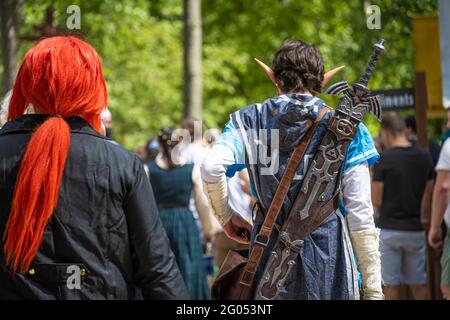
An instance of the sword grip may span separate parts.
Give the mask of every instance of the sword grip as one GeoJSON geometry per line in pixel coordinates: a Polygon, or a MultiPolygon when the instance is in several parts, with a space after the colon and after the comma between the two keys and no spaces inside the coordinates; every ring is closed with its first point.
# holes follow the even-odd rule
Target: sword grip
{"type": "Polygon", "coordinates": [[[380,54],[385,51],[384,45],[383,45],[385,40],[381,39],[379,42],[374,45],[374,51],[367,66],[363,75],[359,81],[359,85],[360,84],[364,86],[368,86],[367,85],[375,68],[378,59],[380,54]]]}

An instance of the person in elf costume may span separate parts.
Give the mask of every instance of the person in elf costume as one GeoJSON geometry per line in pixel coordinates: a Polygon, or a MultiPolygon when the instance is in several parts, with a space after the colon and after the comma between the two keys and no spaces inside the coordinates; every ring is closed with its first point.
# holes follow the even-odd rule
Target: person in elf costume
{"type": "MultiPolygon", "coordinates": [[[[330,79],[343,67],[324,73],[324,62],[318,50],[310,44],[302,41],[290,40],[282,45],[274,55],[271,68],[256,59],[276,86],[278,95],[261,103],[254,103],[231,114],[220,138],[212,148],[202,165],[202,177],[205,190],[217,217],[229,237],[243,243],[250,242],[251,248],[263,222],[265,213],[270,205],[292,151],[305,135],[310,123],[316,120],[321,109],[326,107],[325,102],[316,96],[330,79]],[[253,194],[259,200],[251,225],[229,206],[226,179],[246,167],[249,172],[253,194]]],[[[279,292],[278,299],[360,299],[357,269],[362,274],[362,294],[364,299],[383,299],[379,247],[379,235],[374,223],[371,199],[369,169],[379,158],[372,139],[366,127],[361,123],[347,151],[341,174],[335,179],[340,179],[341,205],[328,219],[306,237],[296,262],[279,292]]],[[[279,235],[279,230],[287,218],[292,205],[305,177],[306,172],[326,132],[332,113],[328,113],[323,116],[313,134],[309,145],[293,180],[269,241],[265,249],[256,274],[256,283],[261,282],[270,254],[279,235]]]]}

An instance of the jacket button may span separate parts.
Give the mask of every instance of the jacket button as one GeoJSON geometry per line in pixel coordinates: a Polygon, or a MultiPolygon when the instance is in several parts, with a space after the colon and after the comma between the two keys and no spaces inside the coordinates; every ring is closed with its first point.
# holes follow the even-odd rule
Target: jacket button
{"type": "Polygon", "coordinates": [[[29,268],[28,274],[31,275],[35,275],[35,269],[31,268],[30,270],[29,268]]]}
{"type": "Polygon", "coordinates": [[[83,276],[87,275],[86,274],[86,271],[83,267],[80,271],[80,275],[83,276]]]}

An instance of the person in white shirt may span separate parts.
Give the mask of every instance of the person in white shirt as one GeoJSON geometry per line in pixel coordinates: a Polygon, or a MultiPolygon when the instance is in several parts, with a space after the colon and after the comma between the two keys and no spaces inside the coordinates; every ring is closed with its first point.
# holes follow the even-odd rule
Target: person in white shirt
{"type": "Polygon", "coordinates": [[[441,259],[442,270],[441,277],[441,288],[443,296],[447,299],[450,299],[450,208],[449,204],[450,202],[450,139],[447,139],[443,145],[436,169],[437,175],[433,193],[431,223],[428,239],[430,246],[436,249],[443,247],[443,253],[441,259]],[[443,218],[448,228],[446,239],[444,241],[441,227],[443,218]]]}

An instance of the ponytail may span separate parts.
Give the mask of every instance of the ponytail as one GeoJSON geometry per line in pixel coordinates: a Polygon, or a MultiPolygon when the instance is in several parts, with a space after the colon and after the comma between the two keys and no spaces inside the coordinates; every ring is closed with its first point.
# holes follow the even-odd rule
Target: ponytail
{"type": "Polygon", "coordinates": [[[27,271],[41,243],[45,228],[57,205],[58,199],[58,193],[62,175],[70,144],[70,129],[65,120],[60,117],[50,117],[41,125],[37,129],[32,136],[27,147],[19,170],[12,203],[12,208],[4,236],[4,249],[6,253],[7,262],[13,270],[23,272],[27,271]]]}
{"type": "Polygon", "coordinates": [[[175,130],[174,128],[170,127],[165,127],[159,130],[158,136],[159,144],[162,150],[163,155],[166,159],[168,166],[169,169],[172,169],[178,166],[173,160],[172,157],[172,152],[174,148],[178,143],[178,141],[172,140],[172,134],[175,130]]]}

